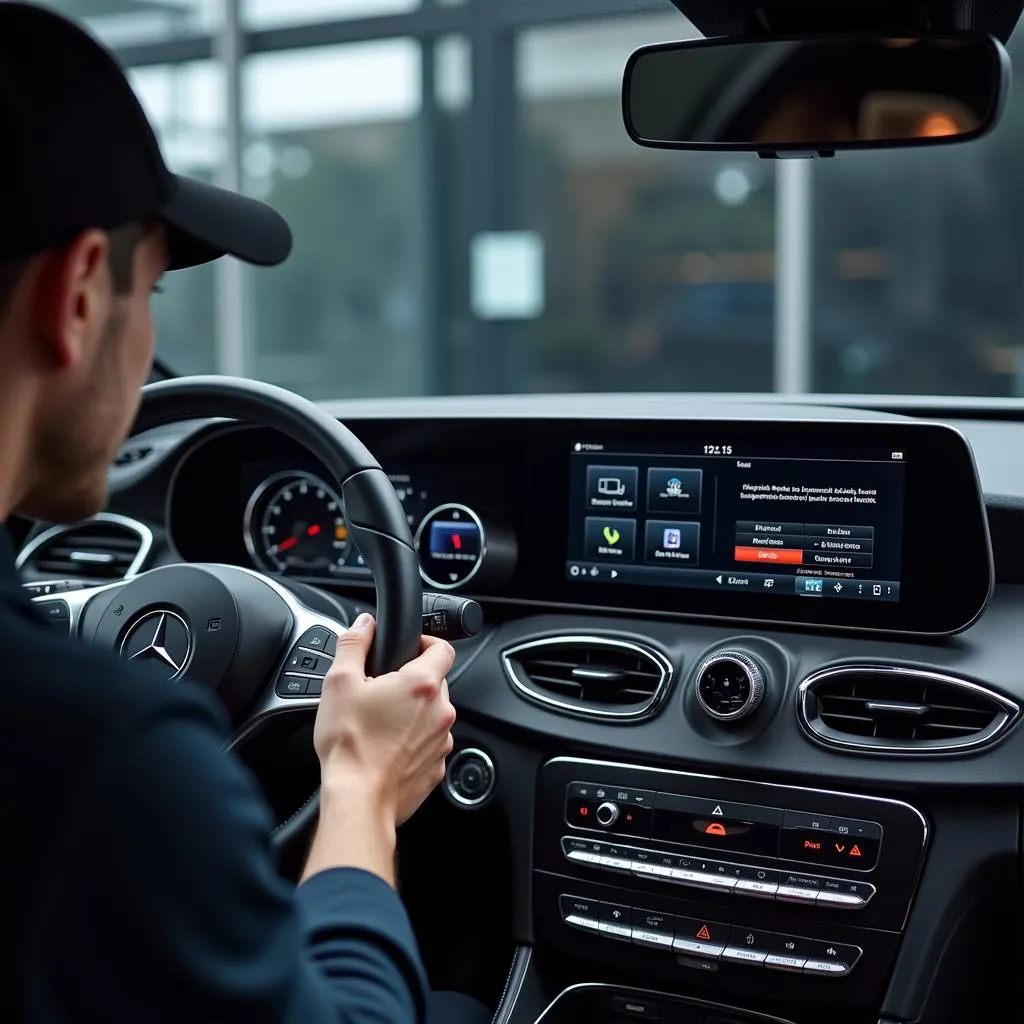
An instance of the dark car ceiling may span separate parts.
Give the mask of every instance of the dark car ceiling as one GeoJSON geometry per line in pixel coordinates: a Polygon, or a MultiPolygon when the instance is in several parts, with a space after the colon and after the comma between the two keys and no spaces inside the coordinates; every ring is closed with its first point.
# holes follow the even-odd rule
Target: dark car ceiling
{"type": "Polygon", "coordinates": [[[1006,42],[1014,29],[1024,4],[1019,0],[858,0],[706,0],[671,0],[704,36],[783,35],[804,32],[823,32],[869,30],[904,32],[928,30],[974,29],[988,32],[1006,42]]]}

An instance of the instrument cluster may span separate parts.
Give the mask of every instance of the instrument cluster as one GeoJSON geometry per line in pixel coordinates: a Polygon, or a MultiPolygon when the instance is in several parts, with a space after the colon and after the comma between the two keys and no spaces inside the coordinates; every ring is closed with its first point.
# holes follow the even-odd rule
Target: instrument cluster
{"type": "MultiPolygon", "coordinates": [[[[271,473],[260,481],[247,497],[242,518],[243,543],[255,568],[271,573],[318,579],[350,579],[370,575],[364,559],[351,538],[338,488],[316,473],[306,470],[290,469],[271,473]]],[[[410,474],[397,473],[388,475],[404,508],[419,558],[421,576],[426,586],[439,591],[454,591],[470,583],[494,582],[511,575],[515,562],[515,543],[513,533],[492,517],[460,502],[431,503],[429,491],[415,482],[410,474]]]]}

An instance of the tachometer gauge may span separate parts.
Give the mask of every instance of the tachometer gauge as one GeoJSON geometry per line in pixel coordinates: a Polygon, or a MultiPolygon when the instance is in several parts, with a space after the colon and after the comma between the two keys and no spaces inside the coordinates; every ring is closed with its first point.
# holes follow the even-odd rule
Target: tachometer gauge
{"type": "Polygon", "coordinates": [[[245,543],[254,560],[265,569],[293,575],[323,576],[341,571],[349,552],[350,542],[349,531],[342,512],[342,503],[336,492],[316,475],[300,472],[287,472],[270,477],[254,493],[248,503],[245,514],[245,543]]]}

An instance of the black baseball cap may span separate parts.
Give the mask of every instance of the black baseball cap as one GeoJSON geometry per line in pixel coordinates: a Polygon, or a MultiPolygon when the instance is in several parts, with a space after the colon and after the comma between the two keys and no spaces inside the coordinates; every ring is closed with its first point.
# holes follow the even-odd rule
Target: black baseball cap
{"type": "Polygon", "coordinates": [[[171,270],[201,264],[227,254],[264,266],[281,263],[291,251],[292,237],[286,221],[267,205],[235,193],[173,174],[167,169],[153,130],[120,65],[110,53],[86,31],[51,10],[25,3],[0,0],[0,263],[23,258],[66,244],[87,228],[111,229],[137,221],[161,220],[167,229],[171,270]]]}

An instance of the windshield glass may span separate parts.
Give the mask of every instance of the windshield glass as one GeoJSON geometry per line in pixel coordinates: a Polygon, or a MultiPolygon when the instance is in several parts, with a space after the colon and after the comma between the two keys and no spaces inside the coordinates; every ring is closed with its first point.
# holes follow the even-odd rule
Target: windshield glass
{"type": "MultiPolygon", "coordinates": [[[[763,160],[747,154],[677,153],[639,149],[626,138],[619,90],[626,57],[640,44],[699,35],[667,0],[603,0],[179,0],[63,0],[59,8],[82,19],[119,51],[177,171],[242,188],[273,203],[293,223],[296,250],[283,267],[256,271],[228,262],[171,275],[156,303],[160,354],[178,372],[228,372],[276,382],[313,398],[564,391],[760,391],[1014,396],[1024,394],[1024,91],[1015,87],[999,128],[984,140],[940,149],[847,153],[828,160],[763,160]]],[[[1009,42],[1010,57],[1024,60],[1024,29],[1009,42]]]]}

